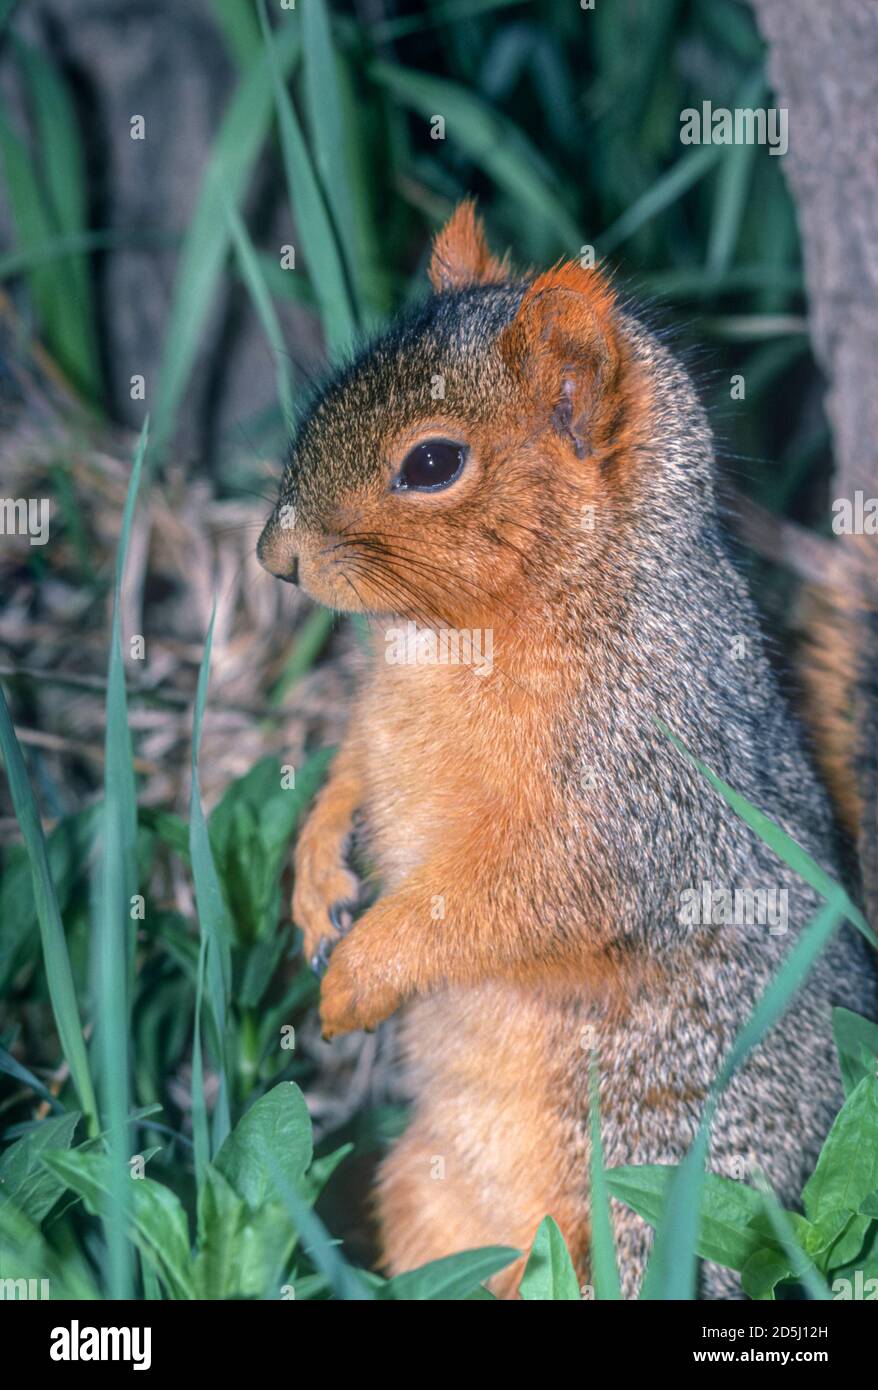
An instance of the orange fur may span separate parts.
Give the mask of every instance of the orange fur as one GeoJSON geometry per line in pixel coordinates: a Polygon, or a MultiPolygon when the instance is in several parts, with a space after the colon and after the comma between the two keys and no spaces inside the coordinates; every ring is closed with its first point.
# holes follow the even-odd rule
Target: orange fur
{"type": "Polygon", "coordinates": [[[509,276],[508,258],[499,259],[493,256],[488,246],[480,219],[476,217],[474,203],[469,198],[459,204],[449,222],[435,238],[429,272],[430,281],[437,292],[458,289],[474,283],[500,283],[509,276]]]}
{"type": "Polygon", "coordinates": [[[803,715],[812,735],[818,763],[844,829],[855,839],[862,825],[864,788],[859,775],[859,764],[875,757],[875,752],[859,745],[870,720],[863,702],[870,699],[867,674],[869,666],[877,661],[871,646],[869,620],[878,608],[878,538],[871,536],[849,536],[838,544],[842,557],[836,582],[827,585],[807,584],[801,592],[798,625],[804,637],[799,664],[803,689],[803,715]]]}

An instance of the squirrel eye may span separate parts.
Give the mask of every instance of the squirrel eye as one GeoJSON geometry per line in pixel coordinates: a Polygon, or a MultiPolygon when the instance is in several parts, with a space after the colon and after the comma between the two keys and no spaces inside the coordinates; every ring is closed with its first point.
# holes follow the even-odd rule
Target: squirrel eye
{"type": "Polygon", "coordinates": [[[430,490],[443,488],[453,481],[462,469],[467,451],[464,445],[446,439],[431,439],[423,442],[413,448],[405,458],[393,486],[395,490],[413,489],[430,490]]]}

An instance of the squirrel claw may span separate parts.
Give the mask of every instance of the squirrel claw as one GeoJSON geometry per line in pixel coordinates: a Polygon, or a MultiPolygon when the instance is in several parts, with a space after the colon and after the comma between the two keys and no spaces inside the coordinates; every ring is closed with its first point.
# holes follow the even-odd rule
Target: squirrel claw
{"type": "Polygon", "coordinates": [[[353,924],[353,917],[350,904],[342,900],[333,904],[329,909],[328,913],[330,921],[335,931],[342,936],[346,935],[350,930],[353,924]]]}
{"type": "Polygon", "coordinates": [[[310,967],[313,972],[318,978],[322,978],[328,968],[332,945],[333,943],[327,938],[322,938],[317,949],[313,955],[310,962],[310,967]]]}

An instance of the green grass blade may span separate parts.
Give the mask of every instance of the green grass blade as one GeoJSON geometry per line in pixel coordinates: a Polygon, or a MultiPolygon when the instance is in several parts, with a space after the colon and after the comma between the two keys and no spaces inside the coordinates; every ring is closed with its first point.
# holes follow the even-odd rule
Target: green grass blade
{"type": "Polygon", "coordinates": [[[177,246],[180,239],[171,234],[141,229],[136,235],[128,230],[110,230],[81,232],[71,236],[54,236],[38,245],[23,247],[0,257],[0,282],[31,271],[36,267],[61,259],[87,254],[100,250],[132,249],[139,246],[151,249],[177,246]]]}
{"type": "Polygon", "coordinates": [[[258,23],[250,5],[239,0],[210,0],[210,4],[229,51],[239,65],[245,69],[252,63],[259,53],[261,45],[258,23]]]}
{"type": "Polygon", "coordinates": [[[304,1247],[317,1269],[324,1274],[338,1299],[349,1301],[367,1301],[375,1298],[372,1289],[347,1262],[329,1236],[320,1220],[288,1180],[276,1158],[270,1152],[266,1152],[265,1159],[271,1184],[280,1196],[304,1247]]]}
{"type": "Polygon", "coordinates": [[[718,161],[723,147],[714,145],[690,149],[619,217],[599,239],[597,245],[601,256],[609,255],[636,232],[668,208],[709,172],[718,161]]]}
{"type": "Polygon", "coordinates": [[[358,242],[351,191],[351,176],[346,157],[347,146],[343,121],[343,99],[326,0],[309,0],[302,13],[304,93],[311,147],[317,171],[333,218],[342,256],[357,293],[358,242]]]}
{"type": "Polygon", "coordinates": [[[774,978],[767,987],[748,1021],[743,1027],[727,1057],[715,1083],[717,1094],[725,1087],[746,1056],[761,1040],[782,1014],[845,915],[844,895],[839,889],[805,927],[774,978]]]}
{"type": "MultiPolygon", "coordinates": [[[[38,52],[16,40],[14,48],[26,78],[33,106],[48,204],[52,221],[61,236],[71,238],[84,234],[87,229],[87,203],[85,165],[76,112],[66,87],[53,66],[38,52]]],[[[62,322],[65,326],[64,351],[66,362],[76,383],[93,402],[102,396],[102,381],[88,261],[81,255],[72,255],[60,264],[56,272],[66,291],[62,322]]],[[[55,328],[47,324],[53,342],[55,328]]]]}
{"type": "Polygon", "coordinates": [[[110,1199],[104,1215],[108,1257],[109,1296],[116,1299],[131,1298],[133,1286],[133,1251],[128,1239],[129,1171],[129,1063],[130,1008],[133,985],[136,920],[131,918],[131,896],[137,892],[137,803],[122,651],[121,608],[125,562],[149,432],[145,422],[137,447],[125,504],[116,564],[106,704],[105,767],[100,866],[94,933],[92,939],[92,974],[96,1005],[95,1038],[102,1118],[108,1137],[110,1168],[110,1199]]]}
{"type": "Polygon", "coordinates": [[[242,276],[267,339],[274,360],[279,404],[288,425],[292,424],[294,412],[289,357],[286,351],[280,324],[253,245],[244,223],[236,209],[227,200],[225,210],[242,276]]]}
{"type": "Polygon", "coordinates": [[[46,845],[38,810],[4,694],[0,686],[0,742],[13,806],[28,853],[41,940],[44,966],[53,1013],[62,1048],[91,1136],[99,1131],[97,1104],[89,1068],[65,935],[50,869],[46,845]]]}
{"type": "Polygon", "coordinates": [[[277,681],[269,693],[268,700],[272,707],[280,706],[289,691],[312,666],[329,638],[337,615],[329,609],[317,608],[304,620],[295,636],[289,656],[277,681]]]}
{"type": "Polygon", "coordinates": [[[228,1079],[230,1072],[225,1054],[226,1023],[231,991],[231,935],[229,922],[212,851],[201,799],[198,765],[202,725],[207,691],[215,615],[214,607],[207,635],[199,675],[193,723],[190,811],[190,852],[200,930],[206,940],[206,973],[209,999],[217,1044],[216,1064],[219,1071],[219,1092],[213,1118],[212,1139],[213,1153],[218,1150],[230,1130],[230,1111],[228,1079]]]}
{"type": "MultiPolygon", "coordinates": [[[[32,1090],[38,1095],[55,1111],[60,1114],[64,1114],[64,1109],[55,1097],[34,1074],[15,1059],[0,1045],[0,1071],[10,1076],[32,1090]]],[[[2,691],[0,691],[0,698],[2,698],[2,691]]]]}
{"type": "MultiPolygon", "coordinates": [[[[272,106],[268,56],[261,51],[238,87],[215,140],[206,167],[197,204],[179,258],[158,383],[155,416],[154,451],[161,452],[168,443],[203,338],[206,320],[215,299],[232,239],[224,207],[226,203],[239,207],[258,155],[266,139],[271,124],[272,106]]],[[[281,72],[288,73],[299,53],[298,35],[289,29],[277,40],[274,63],[281,72]]]]}
{"type": "Polygon", "coordinates": [[[473,18],[474,16],[500,9],[512,8],[530,1],[528,0],[448,0],[448,3],[432,5],[428,12],[393,18],[377,20],[372,27],[372,36],[375,41],[388,43],[422,30],[473,18]]]}
{"type": "Polygon", "coordinates": [[[644,1300],[693,1299],[695,1295],[696,1255],[699,1216],[710,1129],[720,1095],[746,1057],[778,1020],[839,924],[844,914],[840,889],[834,899],[828,902],[805,927],[783,964],[760,998],[750,1018],[738,1035],[711,1089],[695,1140],[671,1181],[660,1227],[656,1234],[641,1294],[644,1300]]]}
{"type": "Polygon", "coordinates": [[[202,1189],[210,1156],[210,1145],[205,1096],[202,1045],[202,1015],[207,945],[207,936],[202,933],[200,941],[198,962],[192,1058],[192,1073],[191,1090],[193,1141],[196,1181],[198,1192],[202,1189]]]}
{"type": "Polygon", "coordinates": [[[711,785],[743,821],[754,830],[769,848],[824,898],[842,904],[841,910],[850,922],[855,925],[872,945],[878,947],[878,940],[863,916],[840,885],[814,861],[812,857],[786,832],[739,793],[717,776],[694,755],[690,753],[682,742],[666,725],[656,718],[656,724],[684,757],[704,775],[711,785]]]}
{"type": "MultiPolygon", "coordinates": [[[[76,386],[88,392],[88,364],[83,355],[83,336],[77,306],[71,295],[63,264],[56,261],[45,261],[35,265],[28,275],[28,283],[47,343],[62,369],[76,386]]],[[[18,247],[36,250],[56,240],[56,231],[42,190],[34,172],[28,152],[0,112],[0,159],[18,247]]]]}
{"type": "Polygon", "coordinates": [[[804,1284],[810,1299],[816,1301],[831,1301],[833,1296],[813,1261],[798,1241],[791,1221],[763,1173],[757,1172],[754,1176],[755,1185],[761,1193],[766,1213],[777,1238],[789,1259],[797,1280],[804,1284]]]}
{"type": "MultiPolygon", "coordinates": [[[[758,147],[755,142],[743,142],[725,147],[719,167],[706,258],[708,272],[722,275],[731,265],[738,240],[751,186],[754,164],[758,147]]],[[[748,80],[734,104],[737,109],[749,109],[760,105],[765,93],[764,79],[761,72],[748,80]]]]}
{"type": "Polygon", "coordinates": [[[608,1190],[603,1160],[597,1066],[595,1056],[592,1051],[589,1068],[590,1116],[590,1207],[592,1274],[596,1298],[600,1300],[620,1300],[622,1295],[615,1249],[608,1190]]]}
{"type": "Polygon", "coordinates": [[[336,237],[316,178],[293,104],[285,87],[277,54],[279,39],[275,37],[268,22],[264,0],[259,0],[259,16],[270,64],[271,78],[281,138],[284,165],[291,207],[294,212],[309,276],[320,305],[322,322],[330,355],[338,354],[348,348],[354,335],[355,322],[336,237]]]}
{"type": "Polygon", "coordinates": [[[457,145],[503,189],[515,199],[523,214],[537,218],[541,224],[550,227],[569,255],[578,254],[582,239],[576,223],[562,201],[539,153],[526,136],[503,115],[458,84],[383,62],[374,62],[368,69],[370,77],[428,120],[438,112],[446,118],[446,137],[457,145]]]}

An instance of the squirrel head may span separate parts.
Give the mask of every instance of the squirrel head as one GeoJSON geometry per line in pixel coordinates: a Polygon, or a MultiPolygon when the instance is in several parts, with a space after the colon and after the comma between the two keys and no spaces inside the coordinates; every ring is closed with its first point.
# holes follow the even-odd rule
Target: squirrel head
{"type": "Polygon", "coordinates": [[[648,380],[630,355],[612,288],[603,272],[569,261],[537,275],[519,277],[491,253],[471,202],[465,201],[435,239],[429,273],[434,293],[333,375],[308,408],[296,430],[276,507],[259,541],[258,555],[269,572],[298,582],[311,597],[339,610],[399,615],[433,626],[475,627],[536,602],[548,612],[575,575],[601,562],[602,526],[593,519],[607,508],[627,509],[648,380]]]}

